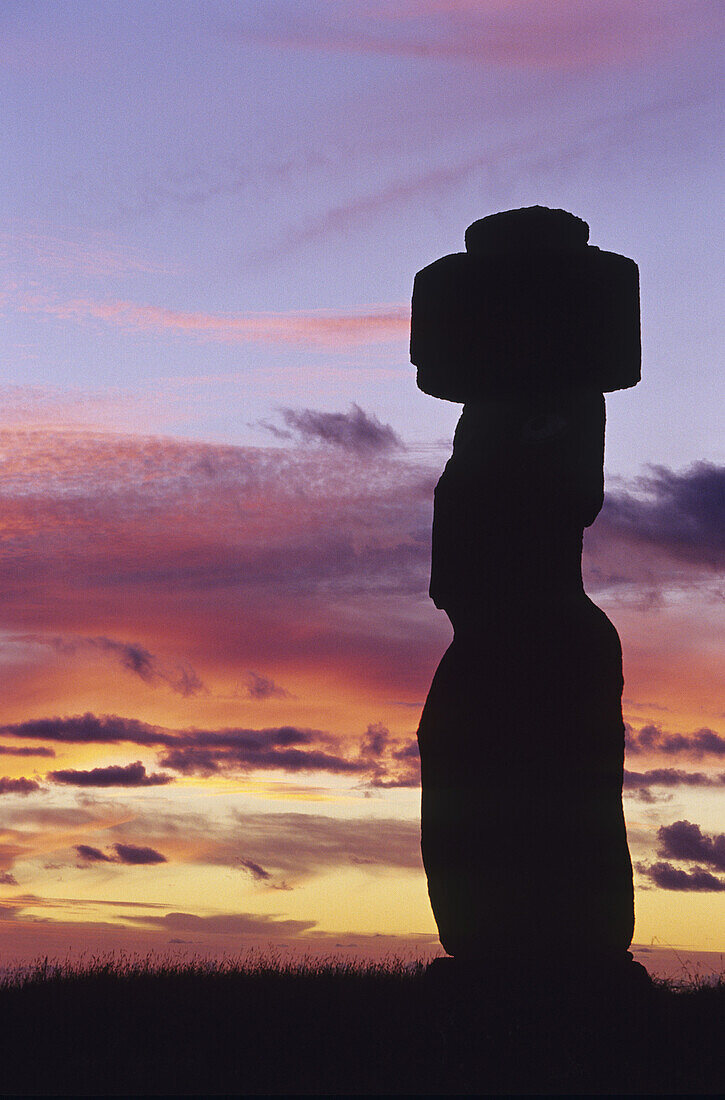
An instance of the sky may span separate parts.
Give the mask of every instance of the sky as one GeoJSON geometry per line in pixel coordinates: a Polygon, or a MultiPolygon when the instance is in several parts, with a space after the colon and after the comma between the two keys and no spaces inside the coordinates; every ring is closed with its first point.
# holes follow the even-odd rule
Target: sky
{"type": "Polygon", "coordinates": [[[723,643],[724,474],[721,423],[720,64],[724,8],[714,0],[386,0],[7,2],[0,14],[4,182],[0,196],[0,308],[3,314],[0,431],[0,906],[4,961],[82,951],[433,953],[439,950],[419,853],[419,778],[415,732],[429,683],[453,632],[427,596],[433,487],[447,459],[460,406],[421,394],[408,355],[410,293],[415,272],[443,254],[463,250],[466,226],[495,211],[537,204],[570,210],[590,224],[590,242],[640,264],[643,359],[641,385],[607,397],[606,506],[585,538],[585,587],[619,629],[624,649],[625,808],[636,883],[637,950],[725,953],[725,701],[717,673],[723,643]]]}

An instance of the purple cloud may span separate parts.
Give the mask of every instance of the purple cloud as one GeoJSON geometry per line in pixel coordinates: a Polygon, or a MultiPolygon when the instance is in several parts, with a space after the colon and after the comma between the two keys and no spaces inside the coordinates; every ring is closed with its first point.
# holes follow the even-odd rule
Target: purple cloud
{"type": "Polygon", "coordinates": [[[348,413],[330,413],[308,409],[298,410],[284,408],[280,411],[287,426],[307,441],[330,444],[359,455],[387,452],[403,448],[402,441],[390,425],[381,423],[376,416],[368,414],[354,402],[348,413]]]}
{"type": "Polygon", "coordinates": [[[155,655],[139,643],[123,642],[103,636],[85,637],[46,636],[39,634],[19,635],[20,640],[50,647],[61,654],[74,654],[85,651],[98,652],[110,655],[125,669],[138,677],[151,687],[164,682],[172,691],[186,697],[198,694],[206,690],[205,686],[194,670],[183,665],[167,667],[155,655]]]}
{"type": "Polygon", "coordinates": [[[645,874],[658,886],[662,889],[677,891],[708,892],[725,892],[725,882],[709,872],[699,868],[689,872],[675,867],[667,862],[658,862],[647,867],[640,866],[638,869],[645,874]]]}
{"type": "Polygon", "coordinates": [[[75,850],[78,856],[87,863],[100,862],[116,862],[113,858],[97,848],[87,845],[82,844],[75,846],[75,850]]]}
{"type": "Polygon", "coordinates": [[[725,564],[725,468],[700,461],[680,474],[662,466],[653,466],[651,474],[636,479],[635,488],[640,491],[637,496],[625,491],[607,493],[601,518],[611,534],[660,548],[675,556],[715,569],[725,564]]]}
{"type": "Polygon", "coordinates": [[[103,862],[108,863],[119,863],[127,865],[150,865],[168,862],[167,858],[155,848],[130,844],[116,843],[111,846],[116,855],[111,855],[97,848],[86,845],[79,845],[74,848],[78,856],[87,863],[103,862]]]}
{"type": "Polygon", "coordinates": [[[289,935],[293,936],[315,927],[316,921],[280,919],[274,915],[241,913],[237,914],[224,914],[216,916],[202,916],[181,912],[172,912],[161,916],[138,916],[127,914],[125,919],[152,926],[169,930],[220,935],[261,935],[266,936],[289,935]]]}
{"type": "Polygon", "coordinates": [[[686,820],[679,820],[668,826],[662,826],[658,831],[658,838],[661,846],[658,854],[664,857],[710,864],[720,871],[725,871],[725,834],[710,836],[703,834],[699,826],[686,820]]]}
{"type": "Polygon", "coordinates": [[[8,724],[0,727],[0,735],[47,740],[65,743],[92,743],[115,744],[125,742],[146,746],[153,746],[174,743],[173,735],[158,728],[142,722],[113,715],[103,717],[87,713],[79,716],[36,719],[14,724],[8,724]]]}
{"type": "Polygon", "coordinates": [[[166,863],[167,859],[164,855],[153,848],[131,844],[116,843],[112,846],[116,853],[119,862],[129,865],[145,865],[162,863],[166,863]]]}
{"type": "Polygon", "coordinates": [[[247,698],[260,701],[272,698],[290,698],[290,693],[276,683],[270,678],[261,675],[249,669],[247,676],[247,680],[245,694],[247,698]]]}
{"type": "Polygon", "coordinates": [[[367,766],[360,761],[347,759],[318,749],[281,748],[276,746],[269,748],[248,744],[230,748],[207,748],[192,746],[169,750],[159,757],[159,765],[186,774],[210,775],[218,772],[257,769],[265,770],[278,769],[293,772],[325,771],[334,774],[352,774],[364,772],[367,766]]]}
{"type": "Polygon", "coordinates": [[[147,773],[141,760],[124,766],[115,765],[96,768],[84,771],[71,769],[48,772],[48,778],[56,783],[84,787],[144,787],[165,785],[174,781],[174,777],[158,773],[147,773]]]}
{"type": "Polygon", "coordinates": [[[27,795],[31,793],[42,789],[40,783],[35,780],[22,777],[15,778],[7,777],[0,777],[0,795],[9,794],[16,794],[27,795]]]}
{"type": "Polygon", "coordinates": [[[255,881],[267,881],[271,879],[272,875],[257,863],[248,859],[240,858],[238,862],[240,867],[249,873],[255,881]]]}
{"type": "Polygon", "coordinates": [[[55,757],[55,750],[51,748],[47,747],[34,746],[30,747],[23,746],[17,747],[0,745],[0,755],[5,755],[21,757],[55,757]]]}
{"type": "Polygon", "coordinates": [[[721,773],[717,776],[711,776],[701,772],[689,772],[672,768],[652,769],[645,772],[635,772],[624,769],[623,789],[636,789],[643,790],[652,786],[674,787],[681,786],[715,787],[725,785],[725,773],[721,773]]]}
{"type": "Polygon", "coordinates": [[[636,731],[630,726],[626,724],[625,733],[626,751],[628,755],[642,753],[660,753],[668,755],[682,754],[697,759],[710,755],[717,757],[725,756],[725,738],[715,731],[706,727],[689,734],[670,734],[653,724],[649,724],[636,731]]]}

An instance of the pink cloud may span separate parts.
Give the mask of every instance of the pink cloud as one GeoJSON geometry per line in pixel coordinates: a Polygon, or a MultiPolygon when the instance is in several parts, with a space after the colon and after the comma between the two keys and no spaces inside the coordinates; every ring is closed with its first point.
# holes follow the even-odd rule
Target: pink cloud
{"type": "Polygon", "coordinates": [[[543,4],[538,0],[424,0],[392,6],[380,0],[369,0],[352,11],[337,4],[317,5],[294,3],[294,8],[251,26],[235,22],[225,29],[230,38],[285,47],[395,56],[533,70],[562,71],[601,68],[638,63],[647,55],[672,49],[711,34],[722,25],[718,12],[709,4],[668,3],[666,12],[656,0],[605,0],[585,4],[577,0],[559,0],[554,4],[543,4]]]}
{"type": "Polygon", "coordinates": [[[408,338],[411,311],[407,305],[369,306],[347,311],[320,310],[307,312],[273,313],[241,315],[212,314],[199,311],[182,311],[121,300],[74,299],[61,302],[46,298],[28,296],[21,300],[19,308],[24,312],[47,314],[63,321],[97,321],[132,331],[159,334],[180,334],[209,342],[281,344],[336,350],[408,338]]]}
{"type": "MultiPolygon", "coordinates": [[[[433,487],[440,471],[421,464],[404,451],[356,452],[317,444],[286,449],[221,446],[168,439],[20,431],[0,433],[4,470],[0,493],[4,553],[0,557],[0,628],[15,635],[34,635],[34,665],[26,653],[22,667],[43,676],[60,656],[71,670],[97,651],[135,673],[139,691],[177,698],[158,669],[193,668],[213,697],[220,679],[238,681],[241,669],[259,669],[293,688],[300,706],[306,702],[289,672],[345,684],[345,698],[421,700],[426,694],[432,672],[450,637],[450,625],[428,600],[433,487]],[[57,638],[76,640],[58,647],[57,638]]],[[[672,667],[678,652],[692,682],[702,677],[711,647],[711,626],[700,605],[686,620],[677,618],[677,601],[668,607],[669,594],[693,585],[704,601],[715,581],[712,558],[717,533],[712,506],[722,478],[714,468],[699,466],[679,474],[659,470],[646,498],[611,492],[603,515],[587,536],[586,566],[590,592],[638,600],[654,591],[663,604],[656,632],[648,631],[642,610],[618,610],[614,617],[625,637],[628,692],[672,705],[672,667]]],[[[27,689],[36,715],[42,697],[27,689]]],[[[682,670],[678,671],[677,691],[684,692],[682,670]]]]}
{"type": "Polygon", "coordinates": [[[107,276],[135,273],[168,273],[173,270],[170,265],[153,262],[126,248],[120,248],[111,240],[99,234],[93,234],[85,239],[79,240],[69,233],[63,236],[48,233],[33,225],[18,224],[11,231],[0,232],[0,256],[6,264],[12,262],[15,267],[30,269],[40,268],[62,274],[69,273],[76,275],[107,276]]]}
{"type": "MultiPolygon", "coordinates": [[[[392,698],[404,698],[395,666],[401,637],[408,637],[404,677],[415,679],[414,698],[420,698],[448,627],[425,601],[434,473],[386,452],[368,457],[339,448],[258,449],[79,433],[1,432],[5,463],[0,508],[5,534],[5,555],[0,561],[1,625],[16,634],[33,634],[36,654],[51,650],[57,637],[106,638],[168,655],[168,663],[194,667],[205,680],[215,665],[229,670],[315,663],[360,681],[386,683],[392,698]],[[434,629],[417,629],[422,605],[434,629]],[[38,634],[49,643],[38,651],[38,634]]],[[[88,643],[76,656],[87,660],[88,643]]]]}

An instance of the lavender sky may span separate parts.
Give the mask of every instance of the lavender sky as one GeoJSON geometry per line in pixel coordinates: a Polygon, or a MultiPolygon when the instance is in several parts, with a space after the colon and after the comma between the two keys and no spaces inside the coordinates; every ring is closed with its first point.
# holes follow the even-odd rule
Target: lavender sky
{"type": "Polygon", "coordinates": [[[448,456],[459,407],[420,394],[407,352],[412,275],[441,254],[462,250],[466,225],[495,210],[535,204],[566,208],[589,222],[591,243],[635,258],[641,271],[643,379],[638,388],[607,397],[607,503],[584,543],[587,590],[614,620],[625,646],[626,810],[637,877],[637,942],[725,950],[725,705],[717,674],[722,651],[723,474],[720,257],[722,5],[710,0],[424,0],[50,3],[6,2],[0,14],[3,141],[0,430],[0,906],[10,955],[118,945],[226,951],[270,943],[344,950],[434,950],[436,939],[418,852],[419,794],[414,734],[430,679],[452,632],[426,596],[433,486],[448,456]]]}

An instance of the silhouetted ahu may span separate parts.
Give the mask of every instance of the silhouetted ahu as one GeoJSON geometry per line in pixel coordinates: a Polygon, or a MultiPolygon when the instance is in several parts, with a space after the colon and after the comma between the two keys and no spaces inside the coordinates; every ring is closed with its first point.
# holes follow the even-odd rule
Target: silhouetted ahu
{"type": "Polygon", "coordinates": [[[464,403],[451,457],[435,491],[430,595],[451,619],[455,636],[435,675],[418,730],[422,769],[422,850],[433,911],[445,951],[463,959],[507,964],[529,958],[609,962],[624,961],[634,924],[632,872],[622,808],[623,746],[621,646],[615,627],[583,591],[581,572],[582,535],[603,506],[604,392],[634,386],[640,378],[639,273],[633,260],[588,246],[588,224],[566,211],[535,207],[497,214],[473,223],[466,232],[467,252],[444,257],[416,274],[412,305],[411,358],[418,368],[418,387],[432,396],[464,403]]]}

